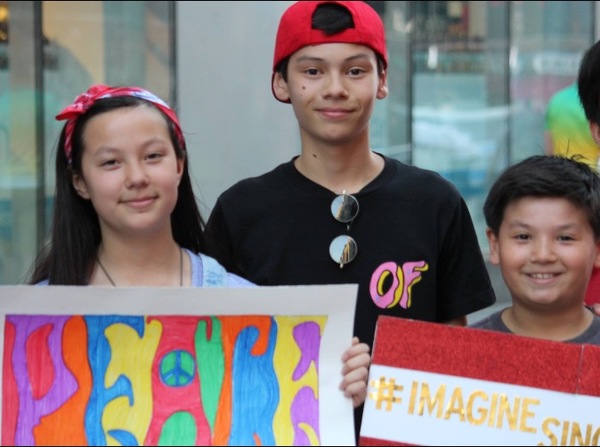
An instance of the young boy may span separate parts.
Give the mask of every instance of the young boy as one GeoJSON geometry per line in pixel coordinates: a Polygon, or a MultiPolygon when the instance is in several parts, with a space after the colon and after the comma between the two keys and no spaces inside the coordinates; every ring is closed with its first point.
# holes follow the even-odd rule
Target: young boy
{"type": "Polygon", "coordinates": [[[371,150],[369,139],[369,123],[376,100],[387,97],[387,55],[383,23],[375,10],[366,3],[358,1],[338,2],[302,1],[291,5],[282,16],[276,37],[272,77],[272,92],[277,100],[291,105],[298,122],[301,145],[300,155],[259,177],[242,180],[219,196],[208,222],[206,230],[207,252],[232,271],[260,285],[285,285],[359,283],[354,332],[360,341],[372,346],[377,318],[381,314],[430,321],[466,325],[466,315],[493,304],[495,297],[468,209],[455,187],[436,173],[403,164],[371,150]]]}
{"type": "Polygon", "coordinates": [[[492,187],[484,204],[484,215],[486,220],[491,262],[499,266],[512,299],[512,305],[472,325],[477,328],[506,332],[550,340],[600,345],[600,321],[583,303],[593,267],[600,267],[600,177],[588,164],[578,159],[561,156],[533,156],[507,168],[498,178],[492,187]]]}

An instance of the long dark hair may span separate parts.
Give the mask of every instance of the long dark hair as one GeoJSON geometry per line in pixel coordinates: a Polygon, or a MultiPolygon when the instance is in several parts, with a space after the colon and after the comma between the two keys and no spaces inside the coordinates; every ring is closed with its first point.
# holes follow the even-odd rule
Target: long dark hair
{"type": "MultiPolygon", "coordinates": [[[[64,151],[66,126],[62,129],[56,152],[56,185],[50,236],[48,242],[40,251],[32,267],[32,272],[29,283],[34,284],[47,279],[50,285],[87,285],[94,266],[98,247],[101,241],[101,234],[98,216],[90,201],[79,196],[72,184],[72,177],[74,173],[81,175],[81,162],[83,151],[83,133],[87,123],[93,117],[119,108],[140,106],[153,107],[162,114],[168,126],[170,137],[178,159],[186,159],[187,151],[177,137],[174,125],[169,118],[150,102],[133,96],[116,96],[98,100],[83,114],[76,120],[72,140],[72,160],[70,164],[64,151]]],[[[179,245],[196,253],[203,251],[205,246],[203,232],[205,224],[197,204],[190,177],[187,161],[185,162],[178,190],[178,198],[171,216],[171,226],[174,239],[179,245]]]]}

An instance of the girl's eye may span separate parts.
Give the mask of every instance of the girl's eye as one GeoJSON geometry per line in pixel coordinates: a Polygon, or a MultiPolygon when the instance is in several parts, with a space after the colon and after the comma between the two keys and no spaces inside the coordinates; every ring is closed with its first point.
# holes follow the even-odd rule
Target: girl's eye
{"type": "Polygon", "coordinates": [[[113,159],[109,159],[111,160],[106,160],[101,163],[101,166],[106,167],[112,167],[116,165],[117,164],[117,160],[113,159]]]}
{"type": "Polygon", "coordinates": [[[517,234],[515,237],[515,239],[520,240],[525,240],[529,239],[529,237],[528,235],[523,233],[524,234],[517,234]]]}
{"type": "Polygon", "coordinates": [[[315,76],[319,73],[318,69],[314,68],[310,68],[306,70],[305,69],[305,73],[309,74],[307,75],[315,76]]]}
{"type": "Polygon", "coordinates": [[[158,159],[162,157],[162,154],[160,153],[152,153],[148,155],[147,158],[153,160],[158,159]]]}

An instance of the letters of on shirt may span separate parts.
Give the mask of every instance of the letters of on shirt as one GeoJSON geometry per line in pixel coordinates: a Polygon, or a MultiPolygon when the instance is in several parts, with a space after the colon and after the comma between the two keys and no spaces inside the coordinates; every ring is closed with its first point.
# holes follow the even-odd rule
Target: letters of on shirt
{"type": "Polygon", "coordinates": [[[379,308],[390,308],[397,306],[407,309],[411,306],[412,300],[412,287],[422,280],[422,272],[428,271],[429,265],[424,261],[419,261],[415,262],[407,262],[400,266],[393,262],[388,262],[384,263],[377,268],[372,275],[369,289],[372,300],[379,308]]]}

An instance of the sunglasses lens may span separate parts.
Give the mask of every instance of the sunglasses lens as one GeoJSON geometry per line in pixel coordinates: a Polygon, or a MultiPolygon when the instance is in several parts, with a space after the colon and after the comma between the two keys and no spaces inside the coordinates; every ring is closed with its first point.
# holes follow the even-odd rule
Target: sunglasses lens
{"type": "Polygon", "coordinates": [[[331,207],[331,211],[335,219],[340,222],[345,223],[351,222],[357,215],[359,210],[359,205],[357,199],[351,195],[343,194],[336,197],[332,202],[331,207]]]}
{"type": "Polygon", "coordinates": [[[352,261],[356,257],[357,251],[357,245],[354,239],[347,235],[342,235],[337,237],[331,242],[329,250],[331,258],[337,263],[342,266],[352,261]]]}

